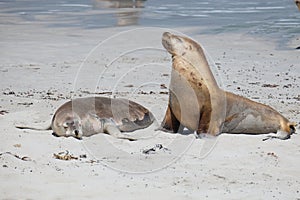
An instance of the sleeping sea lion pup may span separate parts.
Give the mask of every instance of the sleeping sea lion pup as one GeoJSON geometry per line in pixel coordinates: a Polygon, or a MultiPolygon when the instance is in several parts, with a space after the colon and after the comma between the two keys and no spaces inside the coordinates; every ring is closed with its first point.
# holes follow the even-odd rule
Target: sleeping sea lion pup
{"type": "Polygon", "coordinates": [[[261,104],[248,99],[223,90],[219,88],[210,69],[203,51],[200,45],[194,41],[188,38],[171,34],[167,32],[163,34],[162,43],[165,48],[172,56],[172,70],[169,95],[169,102],[163,122],[161,124],[161,128],[167,131],[178,132],[180,125],[197,132],[197,134],[206,133],[216,135],[223,133],[267,134],[268,133],[278,133],[269,137],[284,139],[289,138],[295,131],[296,124],[291,122],[275,110],[267,105],[261,104]]]}
{"type": "MultiPolygon", "coordinates": [[[[86,98],[82,98],[74,99],[65,103],[57,109],[52,119],[51,125],[47,128],[43,130],[53,130],[53,135],[58,136],[63,136],[67,137],[71,136],[80,139],[84,136],[90,136],[99,133],[106,133],[118,138],[132,140],[137,140],[121,132],[130,132],[139,129],[145,128],[152,124],[154,120],[153,114],[146,108],[132,101],[125,99],[114,99],[103,97],[88,97],[86,98]]],[[[22,126],[16,126],[17,128],[24,129],[30,129],[41,130],[40,129],[22,126]]]]}

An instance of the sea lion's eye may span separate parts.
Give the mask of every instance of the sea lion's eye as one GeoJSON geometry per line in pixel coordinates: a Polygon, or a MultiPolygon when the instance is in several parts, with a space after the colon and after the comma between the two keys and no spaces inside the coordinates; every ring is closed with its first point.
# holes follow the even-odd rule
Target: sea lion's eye
{"type": "Polygon", "coordinates": [[[68,126],[68,122],[64,122],[63,125],[64,128],[67,128],[68,126]]]}

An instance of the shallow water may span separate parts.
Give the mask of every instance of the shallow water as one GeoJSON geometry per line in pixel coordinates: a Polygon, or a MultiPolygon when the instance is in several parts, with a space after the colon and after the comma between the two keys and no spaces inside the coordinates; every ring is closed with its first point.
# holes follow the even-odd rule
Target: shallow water
{"type": "Polygon", "coordinates": [[[186,1],[172,0],[95,0],[88,1],[80,0],[54,0],[50,1],[42,0],[4,0],[0,1],[1,24],[15,24],[38,23],[50,27],[79,27],[87,29],[117,26],[129,26],[133,25],[166,27],[171,28],[186,26],[204,28],[205,33],[217,33],[237,31],[266,36],[273,37],[282,41],[286,41],[296,36],[300,36],[300,14],[293,0],[276,0],[268,1],[254,0],[250,1],[238,0],[234,1],[228,0],[207,0],[203,1],[193,0],[186,1]]]}

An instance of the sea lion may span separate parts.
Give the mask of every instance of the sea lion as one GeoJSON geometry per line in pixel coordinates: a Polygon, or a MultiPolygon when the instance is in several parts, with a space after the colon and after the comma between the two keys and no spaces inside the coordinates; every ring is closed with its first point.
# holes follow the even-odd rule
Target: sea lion
{"type": "MultiPolygon", "coordinates": [[[[132,101],[125,99],[113,99],[105,97],[88,97],[86,98],[80,98],[74,99],[65,103],[57,109],[52,119],[52,123],[49,127],[41,130],[53,130],[53,135],[58,136],[63,136],[67,137],[71,136],[80,139],[84,136],[90,136],[99,133],[107,133],[117,138],[132,140],[137,140],[120,132],[130,132],[139,129],[145,128],[152,124],[154,120],[153,114],[146,108],[132,101]]],[[[23,126],[16,126],[17,128],[24,129],[31,129],[40,130],[42,129],[23,126]]]]}
{"type": "Polygon", "coordinates": [[[295,128],[296,124],[291,122],[271,107],[248,99],[223,90],[219,87],[210,69],[204,53],[200,45],[194,41],[186,37],[179,36],[166,32],[162,38],[162,44],[167,51],[172,55],[172,70],[169,95],[169,102],[165,116],[161,124],[161,128],[166,131],[177,132],[181,125],[193,131],[196,131],[198,135],[205,133],[216,135],[223,133],[265,134],[276,132],[278,133],[269,137],[284,139],[289,138],[291,134],[295,132],[295,128]]]}

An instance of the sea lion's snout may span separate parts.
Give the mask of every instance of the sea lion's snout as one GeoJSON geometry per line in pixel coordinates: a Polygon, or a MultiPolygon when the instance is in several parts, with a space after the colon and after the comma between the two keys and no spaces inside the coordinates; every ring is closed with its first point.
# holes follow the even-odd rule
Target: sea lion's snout
{"type": "Polygon", "coordinates": [[[77,138],[79,134],[79,131],[78,130],[74,130],[74,133],[77,138]]]}
{"type": "Polygon", "coordinates": [[[164,34],[163,32],[162,40],[162,44],[166,50],[170,52],[172,48],[171,41],[170,42],[171,34],[169,32],[165,32],[164,34]]]}
{"type": "Polygon", "coordinates": [[[164,41],[168,41],[170,43],[174,43],[174,45],[177,41],[177,43],[181,43],[184,42],[182,38],[180,36],[174,35],[168,32],[167,32],[163,33],[163,35],[162,40],[164,41]]]}
{"type": "Polygon", "coordinates": [[[80,131],[76,129],[73,131],[73,133],[74,137],[81,140],[82,139],[82,135],[81,131],[80,131]]]}
{"type": "Polygon", "coordinates": [[[171,37],[172,35],[172,34],[168,32],[164,32],[163,35],[163,39],[166,39],[171,37]]]}
{"type": "Polygon", "coordinates": [[[185,55],[186,51],[192,49],[189,44],[189,40],[186,38],[182,36],[174,35],[168,32],[164,32],[162,38],[162,44],[167,51],[172,55],[174,56],[175,55],[181,56],[185,55]]]}
{"type": "Polygon", "coordinates": [[[177,49],[180,49],[177,47],[182,45],[184,41],[179,37],[168,32],[164,32],[166,33],[163,33],[162,40],[162,44],[167,51],[171,54],[176,54],[177,49]]]}

